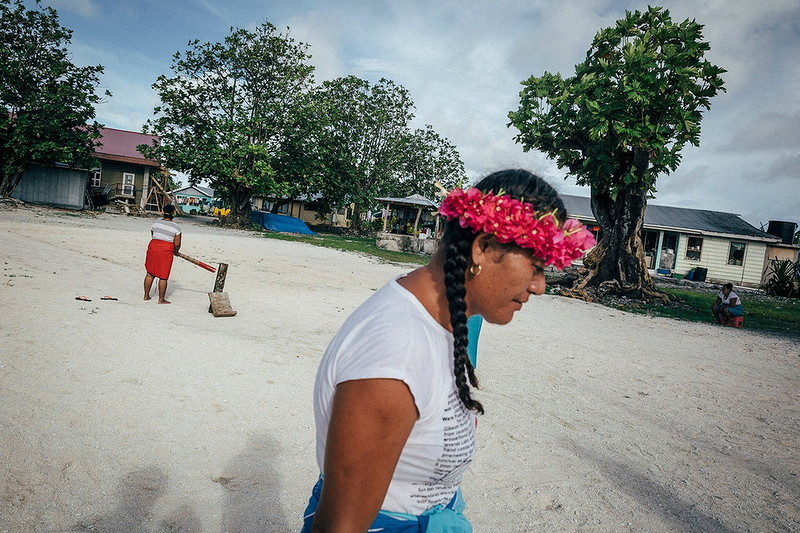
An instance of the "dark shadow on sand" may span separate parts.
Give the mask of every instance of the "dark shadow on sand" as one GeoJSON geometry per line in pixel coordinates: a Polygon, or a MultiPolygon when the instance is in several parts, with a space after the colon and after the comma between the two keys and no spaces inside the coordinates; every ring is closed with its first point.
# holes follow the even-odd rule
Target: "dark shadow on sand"
{"type": "Polygon", "coordinates": [[[290,524],[285,514],[280,500],[281,492],[280,478],[275,462],[281,458],[280,447],[277,441],[266,435],[251,436],[244,449],[230,460],[223,474],[219,478],[212,480],[223,486],[224,490],[221,533],[251,533],[300,531],[300,524],[290,524]]]}
{"type": "Polygon", "coordinates": [[[563,444],[564,448],[584,460],[595,464],[599,472],[609,479],[643,506],[651,510],[653,514],[661,515],[664,520],[674,525],[676,531],[681,531],[711,533],[738,533],[723,524],[717,519],[699,510],[696,504],[682,500],[674,492],[620,463],[612,459],[585,448],[570,440],[565,440],[563,444]]]}
{"type": "Polygon", "coordinates": [[[153,512],[156,502],[166,495],[167,475],[158,468],[150,467],[132,471],[119,480],[118,487],[119,504],[116,509],[106,516],[96,517],[87,522],[79,522],[72,531],[79,532],[108,533],[195,533],[203,530],[191,506],[187,504],[181,505],[163,519],[157,520],[153,512]]]}
{"type": "MultiPolygon", "coordinates": [[[[220,533],[251,533],[300,531],[300,524],[290,524],[281,505],[281,483],[275,463],[280,457],[280,445],[268,436],[263,435],[250,438],[242,451],[230,460],[220,475],[208,479],[208,484],[217,484],[222,492],[220,533]]],[[[195,502],[170,502],[174,507],[165,515],[155,513],[156,504],[163,498],[170,498],[168,491],[168,476],[158,467],[144,467],[130,472],[119,480],[115,495],[119,501],[116,508],[107,515],[97,516],[78,523],[68,531],[74,533],[193,533],[209,531],[210,524],[202,524],[193,506],[195,502]]]]}

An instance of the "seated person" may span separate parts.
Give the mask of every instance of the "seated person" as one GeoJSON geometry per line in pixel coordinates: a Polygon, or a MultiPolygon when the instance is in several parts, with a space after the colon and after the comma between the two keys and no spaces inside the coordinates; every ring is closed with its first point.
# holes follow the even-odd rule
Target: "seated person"
{"type": "Polygon", "coordinates": [[[716,320],[721,324],[726,324],[731,321],[733,317],[739,316],[743,316],[743,308],[741,300],[733,290],[733,284],[729,282],[724,284],[722,290],[718,295],[711,307],[712,311],[716,320]]]}

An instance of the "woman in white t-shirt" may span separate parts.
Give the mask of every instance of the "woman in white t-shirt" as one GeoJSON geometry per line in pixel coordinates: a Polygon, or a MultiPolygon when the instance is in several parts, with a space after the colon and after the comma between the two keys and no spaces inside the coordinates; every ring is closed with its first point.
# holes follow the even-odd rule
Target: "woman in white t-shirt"
{"type": "Polygon", "coordinates": [[[739,316],[743,316],[743,306],[740,298],[733,290],[733,284],[729,282],[724,284],[722,289],[715,300],[711,307],[714,316],[718,323],[723,324],[727,324],[734,317],[739,316]]]}
{"type": "Polygon", "coordinates": [[[317,432],[317,460],[321,473],[304,515],[303,533],[328,531],[439,532],[468,532],[473,530],[462,512],[464,505],[459,488],[463,472],[471,461],[475,446],[476,413],[483,413],[483,405],[471,395],[478,382],[467,352],[467,317],[480,314],[487,322],[505,325],[530,297],[545,291],[544,266],[565,267],[596,243],[590,232],[575,219],[567,220],[564,205],[550,184],[524,170],[506,170],[489,175],[471,189],[450,191],[438,211],[447,221],[442,242],[429,264],[391,281],[360,306],[345,322],[322,357],[315,384],[314,407],[317,432]]]}

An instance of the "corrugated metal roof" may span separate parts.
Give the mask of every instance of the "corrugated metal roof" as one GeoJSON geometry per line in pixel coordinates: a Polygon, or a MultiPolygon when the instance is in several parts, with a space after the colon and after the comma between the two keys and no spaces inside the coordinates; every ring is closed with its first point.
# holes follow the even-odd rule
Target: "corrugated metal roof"
{"type": "Polygon", "coordinates": [[[394,198],[390,197],[384,198],[376,198],[376,201],[392,203],[393,204],[425,207],[434,210],[438,209],[438,205],[430,200],[418,194],[415,194],[408,197],[402,198],[394,198]]]}
{"type": "MultiPolygon", "coordinates": [[[[687,233],[696,232],[705,232],[771,239],[775,239],[775,236],[760,230],[742,219],[737,214],[707,210],[703,210],[647,204],[644,223],[645,228],[673,228],[687,233]]],[[[570,216],[587,219],[594,220],[589,198],[562,194],[561,197],[570,216]]]]}
{"type": "Polygon", "coordinates": [[[214,196],[214,189],[202,186],[196,185],[194,187],[204,194],[208,196],[213,198],[214,196]]]}
{"type": "Polygon", "coordinates": [[[153,164],[158,165],[155,161],[146,158],[135,148],[139,145],[145,144],[149,145],[153,144],[153,141],[158,139],[158,136],[128,131],[109,128],[100,128],[100,132],[103,136],[100,140],[101,144],[95,148],[95,153],[100,156],[105,155],[122,157],[136,159],[153,164]]]}
{"type": "Polygon", "coordinates": [[[210,198],[214,198],[214,191],[213,189],[197,185],[192,185],[185,187],[171,191],[171,194],[193,195],[198,196],[206,196],[210,198]]]}

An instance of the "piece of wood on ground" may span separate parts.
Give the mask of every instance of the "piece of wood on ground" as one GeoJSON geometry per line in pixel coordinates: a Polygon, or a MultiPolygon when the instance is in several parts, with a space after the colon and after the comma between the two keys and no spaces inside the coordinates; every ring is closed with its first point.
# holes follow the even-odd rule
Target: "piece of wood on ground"
{"type": "MultiPolygon", "coordinates": [[[[223,292],[227,274],[228,264],[224,263],[220,263],[218,268],[214,286],[213,292],[223,292]]],[[[211,306],[209,306],[208,312],[210,313],[214,312],[211,306]]]]}
{"type": "Polygon", "coordinates": [[[221,317],[234,316],[238,313],[230,307],[231,306],[228,294],[224,292],[210,292],[208,294],[211,305],[211,311],[214,317],[221,317]]]}

